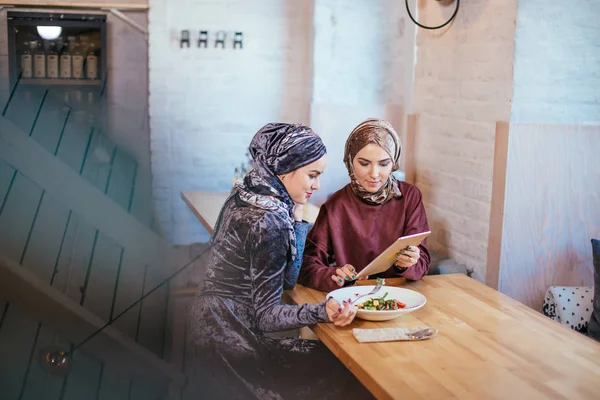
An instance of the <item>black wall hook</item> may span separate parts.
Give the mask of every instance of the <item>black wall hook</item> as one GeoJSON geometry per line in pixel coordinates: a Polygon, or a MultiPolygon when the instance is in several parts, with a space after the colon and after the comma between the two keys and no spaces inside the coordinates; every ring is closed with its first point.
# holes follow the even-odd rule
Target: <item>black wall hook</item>
{"type": "Polygon", "coordinates": [[[199,36],[197,46],[198,44],[198,48],[204,47],[205,49],[208,45],[208,31],[204,30],[203,30],[199,32],[199,36]]]}
{"type": "Polygon", "coordinates": [[[243,33],[241,32],[235,32],[233,46],[234,49],[236,49],[239,44],[239,48],[242,49],[243,47],[243,33]]]}
{"type": "Polygon", "coordinates": [[[225,31],[218,31],[216,34],[215,44],[215,48],[217,48],[220,44],[223,49],[226,47],[225,46],[225,40],[227,35],[225,31]]]}
{"type": "Polygon", "coordinates": [[[186,45],[189,49],[190,45],[190,34],[189,30],[182,30],[181,33],[180,44],[180,48],[183,48],[183,45],[186,44],[186,45]]]}

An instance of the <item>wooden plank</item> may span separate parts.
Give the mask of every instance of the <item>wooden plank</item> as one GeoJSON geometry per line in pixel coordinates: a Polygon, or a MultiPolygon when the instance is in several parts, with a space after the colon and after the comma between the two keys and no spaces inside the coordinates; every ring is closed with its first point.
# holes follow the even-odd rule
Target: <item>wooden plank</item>
{"type": "Polygon", "coordinates": [[[167,342],[169,345],[165,355],[165,358],[169,360],[171,365],[184,373],[184,366],[185,342],[188,308],[191,303],[191,299],[187,298],[172,298],[168,308],[168,328],[167,342]]]}
{"type": "Polygon", "coordinates": [[[102,233],[98,233],[92,259],[87,273],[83,297],[81,301],[82,305],[106,321],[110,319],[113,307],[113,303],[122,256],[123,248],[117,244],[111,239],[102,233]]]}
{"type": "MultiPolygon", "coordinates": [[[[142,306],[139,330],[138,339],[139,343],[150,350],[157,355],[162,358],[165,341],[165,329],[167,312],[168,290],[168,284],[165,284],[147,297],[142,302],[142,306]]],[[[164,280],[164,275],[148,269],[145,284],[145,294],[153,289],[164,280]]]]}
{"type": "Polygon", "coordinates": [[[552,285],[577,286],[589,286],[594,284],[590,239],[600,237],[600,191],[593,189],[600,179],[600,126],[528,124],[511,124],[509,130],[506,169],[506,182],[498,290],[541,312],[545,291],[552,285]]]}
{"type": "MultiPolygon", "coordinates": [[[[170,345],[166,352],[165,357],[174,368],[181,371],[185,374],[186,336],[188,307],[191,302],[189,298],[179,298],[171,296],[172,301],[170,301],[169,308],[167,332],[167,341],[170,345]]],[[[168,400],[181,400],[183,395],[183,389],[175,385],[169,385],[168,400]]]]}
{"type": "Polygon", "coordinates": [[[0,329],[1,329],[6,315],[9,307],[9,303],[6,301],[5,300],[3,295],[1,298],[0,296],[0,329]]]}
{"type": "Polygon", "coordinates": [[[58,375],[52,375],[42,368],[40,357],[41,351],[49,346],[63,346],[63,348],[69,348],[69,343],[61,339],[54,329],[42,326],[39,333],[32,359],[30,360],[29,371],[25,384],[21,400],[35,400],[39,399],[50,400],[60,400],[62,389],[65,378],[58,375]]]}
{"type": "MultiPolygon", "coordinates": [[[[0,217],[2,214],[6,198],[9,190],[13,183],[16,176],[16,171],[9,165],[0,159],[0,217]]],[[[8,308],[8,303],[1,298],[0,299],[0,330],[6,312],[8,308]]]]}
{"type": "Polygon", "coordinates": [[[73,356],[71,369],[66,379],[64,395],[61,400],[69,400],[92,399],[97,398],[97,393],[102,377],[103,371],[101,362],[86,354],[85,350],[83,349],[75,352],[73,356]]]}
{"type": "Polygon", "coordinates": [[[92,128],[86,124],[84,124],[76,118],[74,113],[72,113],[65,127],[58,149],[56,153],[56,157],[71,168],[75,173],[80,174],[90,146],[93,133],[92,128]]]}
{"type": "Polygon", "coordinates": [[[41,201],[37,217],[33,226],[27,248],[23,257],[22,265],[34,273],[43,280],[50,284],[54,273],[55,266],[61,247],[63,234],[67,226],[67,222],[69,217],[69,210],[60,203],[55,200],[51,195],[44,195],[41,201]]]}
{"type": "MultiPolygon", "coordinates": [[[[386,284],[404,287],[422,293],[427,299],[426,306],[391,321],[375,322],[356,319],[347,327],[340,329],[329,323],[318,324],[313,328],[319,338],[344,365],[379,399],[566,399],[596,400],[600,391],[598,380],[600,372],[600,346],[597,342],[554,321],[477,281],[462,274],[434,275],[410,283],[402,279],[387,279],[386,284]],[[440,331],[432,340],[413,342],[398,341],[394,342],[360,343],[353,336],[353,328],[411,327],[412,326],[432,326],[440,331]]],[[[295,304],[322,302],[327,294],[298,285],[289,294],[295,304]]],[[[357,284],[373,284],[375,281],[362,281],[357,284]]]]}
{"type": "Polygon", "coordinates": [[[81,175],[84,178],[103,193],[106,191],[107,182],[110,174],[114,157],[115,147],[114,143],[99,130],[94,129],[87,156],[85,160],[81,175]]]}
{"type": "Polygon", "coordinates": [[[35,341],[38,325],[36,321],[26,316],[22,311],[17,309],[11,304],[5,316],[0,333],[0,352],[1,356],[0,369],[0,391],[3,399],[18,399],[20,395],[25,380],[29,365],[29,360],[35,341]]]}
{"type": "Polygon", "coordinates": [[[160,383],[137,379],[138,380],[132,380],[131,389],[129,400],[150,400],[154,399],[158,400],[167,398],[167,387],[165,383],[160,383]]]}
{"type": "Polygon", "coordinates": [[[18,86],[15,91],[10,103],[4,116],[29,135],[36,119],[36,117],[41,106],[45,91],[44,89],[21,86],[18,86]]]}
{"type": "Polygon", "coordinates": [[[133,196],[131,204],[129,208],[132,215],[145,226],[152,227],[154,211],[153,197],[152,192],[152,177],[150,171],[145,171],[141,166],[137,166],[135,179],[133,196]]]}
{"type": "Polygon", "coordinates": [[[59,271],[66,273],[65,280],[65,294],[77,304],[81,304],[86,283],[86,278],[92,261],[93,253],[98,234],[98,231],[84,219],[76,215],[72,214],[71,219],[71,223],[78,224],[73,237],[74,241],[72,247],[66,245],[63,259],[59,260],[59,271]],[[64,259],[68,260],[67,265],[63,264],[64,259]]]}
{"type": "Polygon", "coordinates": [[[0,157],[41,186],[76,214],[85,215],[90,224],[105,233],[122,246],[135,254],[149,266],[164,268],[170,266],[173,258],[177,258],[178,250],[173,248],[155,233],[148,229],[111,200],[100,194],[75,172],[55,158],[33,140],[20,132],[15,126],[5,119],[0,119],[0,157]]]}
{"type": "MultiPolygon", "coordinates": [[[[141,298],[144,285],[146,267],[129,252],[125,251],[123,257],[117,287],[114,311],[113,315],[117,316],[136,301],[141,298]]],[[[114,322],[114,327],[133,339],[137,336],[141,304],[134,307],[114,322]]]]}
{"type": "Polygon", "coordinates": [[[128,154],[119,149],[117,149],[111,171],[110,180],[107,185],[106,194],[124,209],[129,211],[135,177],[136,163],[128,154]]]}
{"type": "Polygon", "coordinates": [[[169,400],[182,400],[183,398],[183,388],[181,388],[175,385],[171,384],[172,385],[169,385],[168,391],[166,399],[169,400]]]}
{"type": "MultiPolygon", "coordinates": [[[[71,265],[75,257],[76,251],[78,244],[78,239],[81,235],[80,229],[81,219],[77,214],[70,212],[66,228],[61,239],[61,247],[55,265],[54,275],[52,279],[51,285],[62,293],[67,293],[69,286],[68,284],[71,278],[71,265]]],[[[78,302],[80,299],[80,295],[73,299],[78,302]]]]}
{"type": "Polygon", "coordinates": [[[82,305],[89,310],[106,321],[110,319],[113,307],[113,303],[117,282],[118,275],[121,264],[122,248],[106,235],[99,233],[97,238],[93,255],[87,275],[85,290],[83,294],[82,305]]]}
{"type": "MultiPolygon", "coordinates": [[[[45,283],[30,272],[4,256],[0,255],[0,294],[13,305],[29,315],[34,319],[52,328],[61,330],[66,339],[74,343],[80,343],[90,335],[104,325],[104,321],[87,310],[77,305],[71,300],[45,283]]],[[[149,377],[160,382],[166,382],[170,380],[182,386],[185,381],[185,377],[162,360],[130,339],[124,334],[109,326],[84,345],[85,352],[103,362],[108,360],[119,363],[124,373],[132,377],[138,377],[145,379],[149,377]]]]}
{"type": "MultiPolygon", "coordinates": [[[[193,377],[198,376],[197,371],[198,366],[195,361],[195,357],[193,353],[194,350],[191,348],[188,349],[187,335],[187,326],[186,328],[183,344],[184,345],[183,364],[184,371],[187,376],[193,377]]],[[[181,400],[195,400],[198,396],[198,388],[202,386],[197,384],[197,379],[189,379],[186,385],[182,388],[181,393],[181,400]]]]}
{"type": "Polygon", "coordinates": [[[50,93],[46,98],[36,124],[30,136],[35,140],[50,153],[54,154],[61,138],[67,117],[70,109],[57,99],[50,93]]]}
{"type": "Polygon", "coordinates": [[[3,205],[6,198],[6,195],[12,183],[15,176],[15,171],[13,167],[9,165],[0,158],[0,211],[3,205]]]}
{"type": "Polygon", "coordinates": [[[104,367],[99,392],[97,399],[100,400],[128,400],[130,389],[130,379],[121,372],[117,363],[106,363],[104,367]]]}
{"type": "Polygon", "coordinates": [[[20,174],[17,174],[6,200],[0,216],[0,252],[17,262],[21,262],[21,258],[25,249],[26,243],[33,224],[41,197],[42,189],[30,180],[20,174]]]}
{"type": "Polygon", "coordinates": [[[405,160],[405,181],[412,184],[416,184],[417,168],[417,151],[416,142],[418,134],[419,118],[418,114],[407,114],[406,143],[403,149],[403,156],[405,160]]]}
{"type": "Polygon", "coordinates": [[[506,185],[506,171],[509,134],[509,122],[497,122],[496,125],[492,192],[490,223],[489,227],[488,248],[485,283],[494,289],[498,289],[502,234],[506,185]]]}

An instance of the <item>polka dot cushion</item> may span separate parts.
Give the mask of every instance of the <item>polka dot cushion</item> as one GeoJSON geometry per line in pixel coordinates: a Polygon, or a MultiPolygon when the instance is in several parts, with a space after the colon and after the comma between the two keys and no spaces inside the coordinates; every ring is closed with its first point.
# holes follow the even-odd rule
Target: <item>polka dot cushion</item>
{"type": "Polygon", "coordinates": [[[600,240],[596,239],[591,239],[592,247],[592,252],[594,269],[595,287],[594,306],[594,310],[589,323],[588,336],[600,342],[600,240]]]}
{"type": "Polygon", "coordinates": [[[543,306],[543,314],[558,322],[566,325],[575,330],[583,333],[587,332],[588,323],[590,319],[593,309],[594,287],[578,287],[552,286],[547,290],[543,306]]]}

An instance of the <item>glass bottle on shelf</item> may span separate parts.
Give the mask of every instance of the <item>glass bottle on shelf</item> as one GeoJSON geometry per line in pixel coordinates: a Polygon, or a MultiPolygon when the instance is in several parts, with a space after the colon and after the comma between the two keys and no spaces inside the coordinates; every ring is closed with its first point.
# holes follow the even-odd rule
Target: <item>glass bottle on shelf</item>
{"type": "Polygon", "coordinates": [[[59,58],[57,52],[56,46],[56,42],[52,41],[53,42],[47,43],[48,47],[47,58],[47,74],[48,78],[55,79],[59,78],[59,58]]]}
{"type": "Polygon", "coordinates": [[[68,41],[62,48],[62,53],[60,57],[60,77],[63,79],[72,79],[72,56],[71,52],[72,48],[72,44],[74,39],[73,37],[68,37],[68,41]]]}
{"type": "Polygon", "coordinates": [[[46,78],[46,56],[42,47],[40,46],[38,41],[34,41],[35,45],[35,49],[33,57],[34,77],[39,79],[46,78]]]}
{"type": "Polygon", "coordinates": [[[23,45],[23,51],[21,55],[21,79],[28,79],[32,78],[33,74],[32,46],[32,42],[25,42],[23,45]]]}
{"type": "Polygon", "coordinates": [[[81,43],[77,40],[73,42],[73,46],[71,47],[72,51],[72,78],[77,79],[83,79],[83,70],[84,56],[81,51],[81,43]]]}
{"type": "Polygon", "coordinates": [[[91,43],[89,47],[88,54],[86,60],[86,75],[87,79],[91,79],[93,80],[98,79],[98,59],[95,44],[91,43]]]}

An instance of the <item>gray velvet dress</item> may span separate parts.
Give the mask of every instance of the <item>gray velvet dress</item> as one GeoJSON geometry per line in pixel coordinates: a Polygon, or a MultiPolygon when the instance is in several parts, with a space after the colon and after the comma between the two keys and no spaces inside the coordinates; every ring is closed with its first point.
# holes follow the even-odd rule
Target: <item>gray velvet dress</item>
{"type": "Polygon", "coordinates": [[[293,288],[298,276],[308,224],[301,222],[291,222],[291,203],[288,196],[285,207],[269,205],[269,194],[277,193],[284,200],[288,195],[278,181],[265,182],[265,177],[252,171],[246,178],[245,185],[227,200],[221,212],[211,243],[212,248],[206,276],[190,308],[188,322],[188,340],[194,350],[196,371],[190,382],[198,388],[199,399],[301,399],[368,399],[373,397],[321,342],[289,338],[268,338],[264,333],[290,330],[327,321],[325,304],[283,305],[281,301],[283,290],[293,288]]]}

